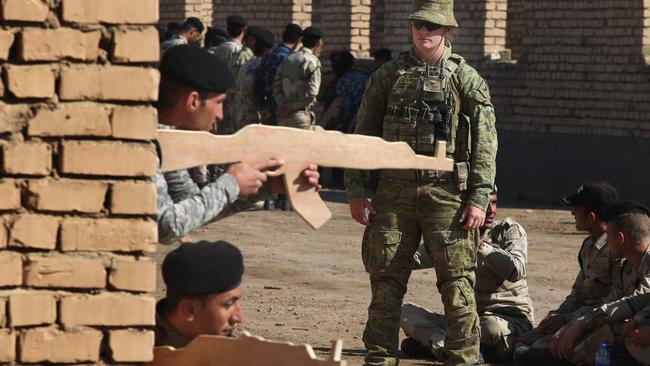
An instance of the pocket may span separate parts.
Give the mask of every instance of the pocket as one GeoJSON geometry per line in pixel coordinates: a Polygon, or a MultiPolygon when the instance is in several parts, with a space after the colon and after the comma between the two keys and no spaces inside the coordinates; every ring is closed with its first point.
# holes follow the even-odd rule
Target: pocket
{"type": "Polygon", "coordinates": [[[474,267],[476,263],[476,248],[471,239],[469,231],[459,230],[457,231],[443,231],[436,233],[440,238],[441,251],[444,251],[444,263],[438,263],[446,268],[453,268],[457,269],[470,267],[474,267]]]}
{"type": "Polygon", "coordinates": [[[368,257],[368,261],[367,268],[371,271],[383,271],[389,266],[395,255],[402,236],[402,232],[395,230],[377,230],[371,229],[370,239],[367,251],[368,257]]]}
{"type": "Polygon", "coordinates": [[[470,167],[468,162],[458,162],[454,164],[454,180],[457,190],[461,192],[466,191],[468,186],[469,172],[470,167]]]}

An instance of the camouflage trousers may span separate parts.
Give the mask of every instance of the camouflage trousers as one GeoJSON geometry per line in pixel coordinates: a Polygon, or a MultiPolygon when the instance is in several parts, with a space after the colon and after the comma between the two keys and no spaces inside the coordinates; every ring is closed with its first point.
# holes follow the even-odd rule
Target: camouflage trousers
{"type": "Polygon", "coordinates": [[[280,119],[278,122],[278,126],[289,127],[304,129],[310,129],[315,123],[315,114],[310,111],[300,110],[292,113],[285,119],[280,119]]]}
{"type": "MultiPolygon", "coordinates": [[[[479,315],[481,332],[481,351],[484,357],[488,356],[495,361],[504,362],[511,360],[514,341],[518,335],[532,329],[532,323],[526,318],[486,312],[479,315]]],[[[442,314],[432,312],[415,304],[405,302],[402,306],[400,325],[406,336],[416,339],[425,349],[429,349],[434,356],[440,359],[444,351],[444,340],[446,336],[445,319],[442,314]]]]}
{"type": "Polygon", "coordinates": [[[367,352],[365,365],[397,365],[401,306],[413,265],[413,258],[422,238],[435,267],[438,288],[444,308],[447,333],[445,340],[446,365],[474,365],[479,358],[480,330],[474,295],[476,248],[474,241],[476,233],[463,230],[459,222],[463,206],[461,194],[452,182],[439,182],[435,184],[425,184],[410,180],[391,178],[382,178],[373,201],[376,212],[371,218],[373,225],[367,230],[362,248],[364,263],[370,275],[372,297],[368,312],[368,319],[363,337],[367,352]]]}

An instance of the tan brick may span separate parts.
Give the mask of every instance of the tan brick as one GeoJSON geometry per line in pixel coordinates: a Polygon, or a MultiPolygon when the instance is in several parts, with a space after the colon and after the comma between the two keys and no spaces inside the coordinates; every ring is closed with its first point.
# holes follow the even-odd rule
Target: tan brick
{"type": "Polygon", "coordinates": [[[68,218],[63,220],[61,231],[61,247],[63,251],[139,251],[152,252],[156,250],[157,234],[157,225],[155,221],[135,219],[100,219],[68,218]]]}
{"type": "Polygon", "coordinates": [[[147,326],[154,325],[155,321],[155,300],[153,297],[133,295],[121,293],[104,293],[97,295],[75,295],[62,298],[60,302],[60,320],[63,325],[68,326],[88,325],[101,326],[147,326]]]}
{"type": "Polygon", "coordinates": [[[5,226],[4,219],[0,217],[0,249],[2,249],[6,248],[8,244],[8,234],[7,230],[5,226]]]}
{"type": "Polygon", "coordinates": [[[156,265],[153,261],[146,259],[135,260],[131,258],[121,258],[119,259],[114,259],[111,266],[109,278],[109,284],[115,288],[121,290],[143,292],[154,292],[156,288],[156,265]]]}
{"type": "Polygon", "coordinates": [[[130,330],[118,330],[109,332],[109,347],[111,351],[113,361],[118,362],[148,362],[153,360],[153,348],[155,339],[154,332],[150,331],[130,330]]]}
{"type": "Polygon", "coordinates": [[[113,33],[113,38],[112,61],[115,62],[133,63],[140,62],[155,62],[159,60],[160,52],[158,31],[154,27],[150,27],[140,30],[135,30],[120,28],[115,29],[113,33]]]}
{"type": "Polygon", "coordinates": [[[160,77],[158,70],[151,68],[146,68],[127,66],[76,65],[62,69],[60,81],[60,96],[62,100],[94,100],[147,101],[152,102],[157,100],[158,88],[160,77]]]}
{"type": "Polygon", "coordinates": [[[0,3],[2,8],[0,12],[2,15],[2,19],[13,21],[24,21],[43,22],[46,20],[49,13],[49,8],[46,2],[42,0],[5,0],[0,3]]]}
{"type": "Polygon", "coordinates": [[[57,315],[56,300],[53,293],[48,292],[28,291],[13,291],[9,298],[9,312],[10,326],[15,327],[42,325],[55,323],[57,315]]]}
{"type": "Polygon", "coordinates": [[[111,212],[114,214],[134,214],[138,215],[147,214],[155,215],[157,211],[156,190],[155,185],[151,182],[142,183],[140,182],[120,182],[112,185],[111,198],[111,212]]]}
{"type": "Polygon", "coordinates": [[[15,361],[16,353],[16,334],[8,330],[0,330],[0,363],[10,363],[15,361]]]}
{"type": "Polygon", "coordinates": [[[109,1],[101,0],[63,0],[63,10],[62,14],[65,21],[80,23],[98,23],[121,24],[157,24],[159,11],[158,0],[113,0],[109,1]]]}
{"type": "Polygon", "coordinates": [[[122,139],[153,140],[156,138],[157,120],[157,112],[155,108],[149,107],[136,107],[116,106],[113,111],[111,121],[112,123],[113,137],[122,139]]]}
{"type": "Polygon", "coordinates": [[[135,144],[116,142],[72,141],[64,141],[62,147],[60,166],[61,172],[68,174],[101,175],[116,176],[154,176],[156,167],[156,153],[153,145],[135,144]]]}
{"type": "Polygon", "coordinates": [[[58,105],[55,110],[47,108],[38,110],[35,116],[29,121],[28,134],[31,136],[111,136],[111,127],[108,111],[100,104],[82,102],[78,103],[67,103],[58,105]]]}
{"type": "Polygon", "coordinates": [[[50,175],[52,164],[52,149],[49,144],[40,142],[28,142],[26,143],[14,143],[3,146],[3,171],[8,174],[44,175],[50,175]]]}
{"type": "Polygon", "coordinates": [[[29,181],[28,186],[27,204],[30,208],[41,211],[76,212],[93,213],[100,212],[104,207],[104,203],[108,188],[108,184],[98,181],[90,181],[65,179],[57,180],[48,179],[29,181]]]}
{"type": "Polygon", "coordinates": [[[0,210],[12,210],[17,209],[21,207],[21,194],[20,189],[14,180],[0,180],[0,210]]]}
{"type": "Polygon", "coordinates": [[[15,37],[14,32],[8,30],[4,30],[0,29],[0,60],[7,61],[9,56],[9,51],[13,44],[15,37]]]}
{"type": "MultiPolygon", "coordinates": [[[[25,104],[6,104],[0,101],[0,133],[13,132],[18,132],[23,130],[23,123],[26,121],[31,105],[25,104]]],[[[0,79],[0,88],[3,83],[0,79]]]]}
{"type": "Polygon", "coordinates": [[[34,65],[22,66],[12,65],[6,67],[7,79],[7,88],[15,96],[19,98],[51,98],[55,96],[55,75],[51,65],[34,65]]]}
{"type": "MultiPolygon", "coordinates": [[[[6,324],[6,299],[2,298],[0,298],[0,328],[4,328],[6,324]]],[[[0,347],[1,349],[1,345],[0,347]]]]}
{"type": "Polygon", "coordinates": [[[21,286],[23,277],[22,257],[19,253],[6,251],[0,251],[0,286],[21,286]]]}
{"type": "Polygon", "coordinates": [[[102,337],[102,332],[94,329],[78,329],[67,331],[63,331],[53,328],[37,328],[24,331],[19,335],[20,353],[20,361],[26,363],[48,362],[55,363],[66,363],[95,362],[99,360],[99,356],[102,337]]]}
{"type": "Polygon", "coordinates": [[[56,249],[59,226],[60,222],[60,218],[52,216],[29,214],[23,214],[15,219],[10,232],[9,246],[14,247],[22,247],[44,249],[56,249]]]}
{"type": "Polygon", "coordinates": [[[19,46],[19,58],[24,61],[55,61],[67,58],[90,61],[97,60],[101,35],[100,31],[83,32],[75,29],[69,28],[45,29],[41,28],[27,28],[22,31],[19,46]]]}
{"type": "Polygon", "coordinates": [[[24,277],[25,285],[40,288],[104,288],[106,283],[106,272],[103,259],[99,258],[86,258],[61,255],[40,256],[36,255],[29,255],[25,264],[24,277]]]}

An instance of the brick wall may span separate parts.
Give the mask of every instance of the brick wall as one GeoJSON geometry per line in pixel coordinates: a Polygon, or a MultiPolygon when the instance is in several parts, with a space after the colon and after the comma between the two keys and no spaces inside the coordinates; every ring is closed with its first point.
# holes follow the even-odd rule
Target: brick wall
{"type": "Polygon", "coordinates": [[[182,22],[189,17],[197,17],[202,20],[205,25],[208,26],[212,25],[213,5],[213,0],[159,0],[160,4],[160,15],[159,24],[166,26],[170,21],[182,22]]]}
{"type": "Polygon", "coordinates": [[[226,27],[226,17],[230,15],[239,15],[244,16],[247,20],[249,25],[253,25],[265,27],[272,31],[276,36],[276,40],[280,42],[280,36],[285,27],[288,23],[294,22],[304,27],[311,25],[311,0],[295,0],[291,1],[281,0],[214,0],[213,25],[224,28],[226,27]]]}
{"type": "Polygon", "coordinates": [[[498,119],[498,129],[517,132],[650,138],[650,67],[645,63],[644,50],[648,40],[645,36],[643,0],[577,1],[568,2],[542,1],[525,2],[521,16],[526,32],[521,39],[521,56],[516,63],[490,63],[479,65],[490,82],[498,119]]]}
{"type": "Polygon", "coordinates": [[[321,27],[325,35],[326,51],[350,50],[357,57],[369,57],[370,35],[370,23],[371,13],[370,0],[330,0],[325,2],[327,6],[322,6],[320,10],[321,18],[321,27]]]}
{"type": "Polygon", "coordinates": [[[0,186],[0,362],[13,364],[130,363],[150,360],[152,356],[154,313],[154,299],[147,294],[155,290],[155,265],[145,254],[154,251],[157,238],[155,188],[149,178],[155,173],[156,153],[151,141],[155,138],[156,112],[149,104],[157,98],[158,71],[147,65],[158,60],[157,32],[153,26],[158,20],[158,0],[65,0],[57,1],[25,0],[5,0],[0,3],[0,186]]]}

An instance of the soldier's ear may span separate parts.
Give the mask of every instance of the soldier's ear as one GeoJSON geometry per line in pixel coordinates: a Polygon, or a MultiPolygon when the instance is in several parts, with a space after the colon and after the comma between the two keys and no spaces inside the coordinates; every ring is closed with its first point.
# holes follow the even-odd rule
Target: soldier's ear
{"type": "Polygon", "coordinates": [[[185,107],[187,111],[192,112],[196,110],[201,106],[201,102],[199,93],[195,90],[192,90],[186,95],[185,100],[185,107]]]}
{"type": "Polygon", "coordinates": [[[190,322],[194,320],[196,316],[197,312],[196,301],[193,299],[187,298],[183,298],[179,303],[177,308],[181,315],[184,320],[190,322]]]}
{"type": "Polygon", "coordinates": [[[588,221],[592,224],[594,224],[598,222],[598,218],[595,212],[591,211],[587,213],[588,221]]]}

